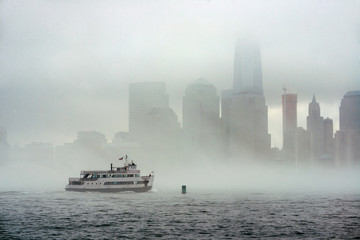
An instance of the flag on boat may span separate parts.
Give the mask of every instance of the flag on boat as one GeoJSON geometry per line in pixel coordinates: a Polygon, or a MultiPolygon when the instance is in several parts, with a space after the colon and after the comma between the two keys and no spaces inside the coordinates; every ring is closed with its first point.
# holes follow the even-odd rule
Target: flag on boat
{"type": "Polygon", "coordinates": [[[120,158],[119,159],[119,160],[123,160],[123,157],[122,157],[120,158]]]}

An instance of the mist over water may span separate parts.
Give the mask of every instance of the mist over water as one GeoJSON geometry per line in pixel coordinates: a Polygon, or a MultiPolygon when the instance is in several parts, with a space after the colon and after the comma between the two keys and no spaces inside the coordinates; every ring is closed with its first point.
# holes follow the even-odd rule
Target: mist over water
{"type": "MultiPolygon", "coordinates": [[[[284,165],[273,165],[269,163],[244,163],[232,161],[224,161],[220,159],[203,159],[199,161],[195,159],[183,159],[183,161],[167,163],[165,159],[150,159],[135,161],[141,171],[141,175],[147,175],[154,170],[155,177],[154,188],[160,191],[180,191],[181,185],[187,185],[188,191],[193,192],[223,192],[278,193],[352,193],[360,194],[359,168],[346,169],[324,168],[304,168],[298,169],[284,165]]],[[[110,163],[114,163],[114,166],[122,166],[123,162],[117,160],[111,161],[79,161],[72,164],[56,163],[49,165],[38,164],[26,161],[8,162],[1,165],[0,172],[0,191],[63,191],[70,177],[80,177],[80,170],[110,170],[110,163]]]]}
{"type": "Polygon", "coordinates": [[[0,172],[0,238],[11,239],[111,239],[115,238],[146,239],[162,238],[197,239],[233,239],[266,238],[272,239],[337,238],[342,239],[358,237],[360,189],[359,168],[341,169],[331,167],[289,166],[289,164],[275,164],[268,159],[256,160],[233,159],[204,156],[186,156],[160,157],[147,151],[142,157],[129,157],[129,161],[134,160],[143,175],[147,175],[153,170],[155,175],[154,185],[151,191],[146,193],[125,192],[121,193],[69,192],[64,190],[69,177],[79,177],[80,170],[110,170],[110,163],[120,167],[125,163],[117,158],[99,158],[99,152],[88,155],[84,150],[86,157],[70,158],[66,161],[51,161],[45,163],[23,160],[9,161],[1,163],[0,172]],[[181,185],[187,185],[187,194],[181,194],[181,185]]]}
{"type": "Polygon", "coordinates": [[[345,170],[341,171],[333,170],[302,170],[300,171],[286,167],[265,167],[257,165],[249,166],[230,164],[232,165],[213,164],[210,166],[198,166],[195,164],[187,167],[181,166],[175,167],[176,171],[173,173],[169,172],[164,175],[160,173],[157,177],[159,190],[160,188],[170,189],[179,188],[182,184],[186,185],[190,191],[211,192],[225,191],[243,192],[282,193],[284,192],[295,193],[360,193],[360,189],[357,183],[359,182],[358,169],[354,170],[345,170]]]}

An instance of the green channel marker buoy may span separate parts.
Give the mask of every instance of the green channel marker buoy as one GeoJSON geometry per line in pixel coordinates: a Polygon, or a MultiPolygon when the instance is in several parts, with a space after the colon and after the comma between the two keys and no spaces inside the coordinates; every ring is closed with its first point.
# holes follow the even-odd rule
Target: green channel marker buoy
{"type": "Polygon", "coordinates": [[[182,188],[182,194],[186,194],[186,185],[183,185],[182,188]]]}

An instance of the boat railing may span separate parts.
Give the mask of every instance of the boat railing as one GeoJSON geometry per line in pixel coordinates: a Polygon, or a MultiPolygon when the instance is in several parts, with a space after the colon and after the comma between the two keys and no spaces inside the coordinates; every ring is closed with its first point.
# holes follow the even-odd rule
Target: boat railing
{"type": "Polygon", "coordinates": [[[98,174],[102,174],[111,173],[111,171],[107,170],[102,170],[96,171],[84,170],[86,171],[81,171],[80,173],[81,175],[90,174],[94,174],[92,175],[98,174]]]}
{"type": "Polygon", "coordinates": [[[69,178],[69,182],[80,181],[82,181],[81,178],[69,178]]]}
{"type": "Polygon", "coordinates": [[[87,181],[95,181],[99,179],[100,178],[85,178],[82,180],[87,181]]]}
{"type": "Polygon", "coordinates": [[[118,173],[140,173],[140,170],[130,169],[126,169],[120,168],[122,169],[119,169],[111,171],[111,173],[115,173],[113,172],[118,173]]]}
{"type": "Polygon", "coordinates": [[[98,175],[104,174],[119,173],[140,173],[140,170],[134,170],[132,169],[128,170],[122,169],[118,169],[120,170],[116,170],[110,171],[111,170],[105,171],[107,170],[101,171],[89,171],[87,170],[83,171],[82,170],[80,174],[83,175],[87,174],[98,175]]]}

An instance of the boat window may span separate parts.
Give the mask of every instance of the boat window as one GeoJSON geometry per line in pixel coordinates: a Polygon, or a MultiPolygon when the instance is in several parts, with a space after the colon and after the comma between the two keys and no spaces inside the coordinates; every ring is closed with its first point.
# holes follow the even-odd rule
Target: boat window
{"type": "Polygon", "coordinates": [[[112,177],[121,178],[124,176],[120,174],[121,175],[112,175],[114,176],[112,177]]]}
{"type": "Polygon", "coordinates": [[[137,174],[134,176],[139,177],[140,177],[140,174],[137,174]]]}
{"type": "Polygon", "coordinates": [[[133,177],[134,175],[133,174],[129,174],[129,175],[126,176],[128,177],[133,177]]]}
{"type": "Polygon", "coordinates": [[[105,182],[104,185],[124,185],[137,184],[144,183],[142,182],[126,181],[121,181],[116,182],[105,182]]]}

